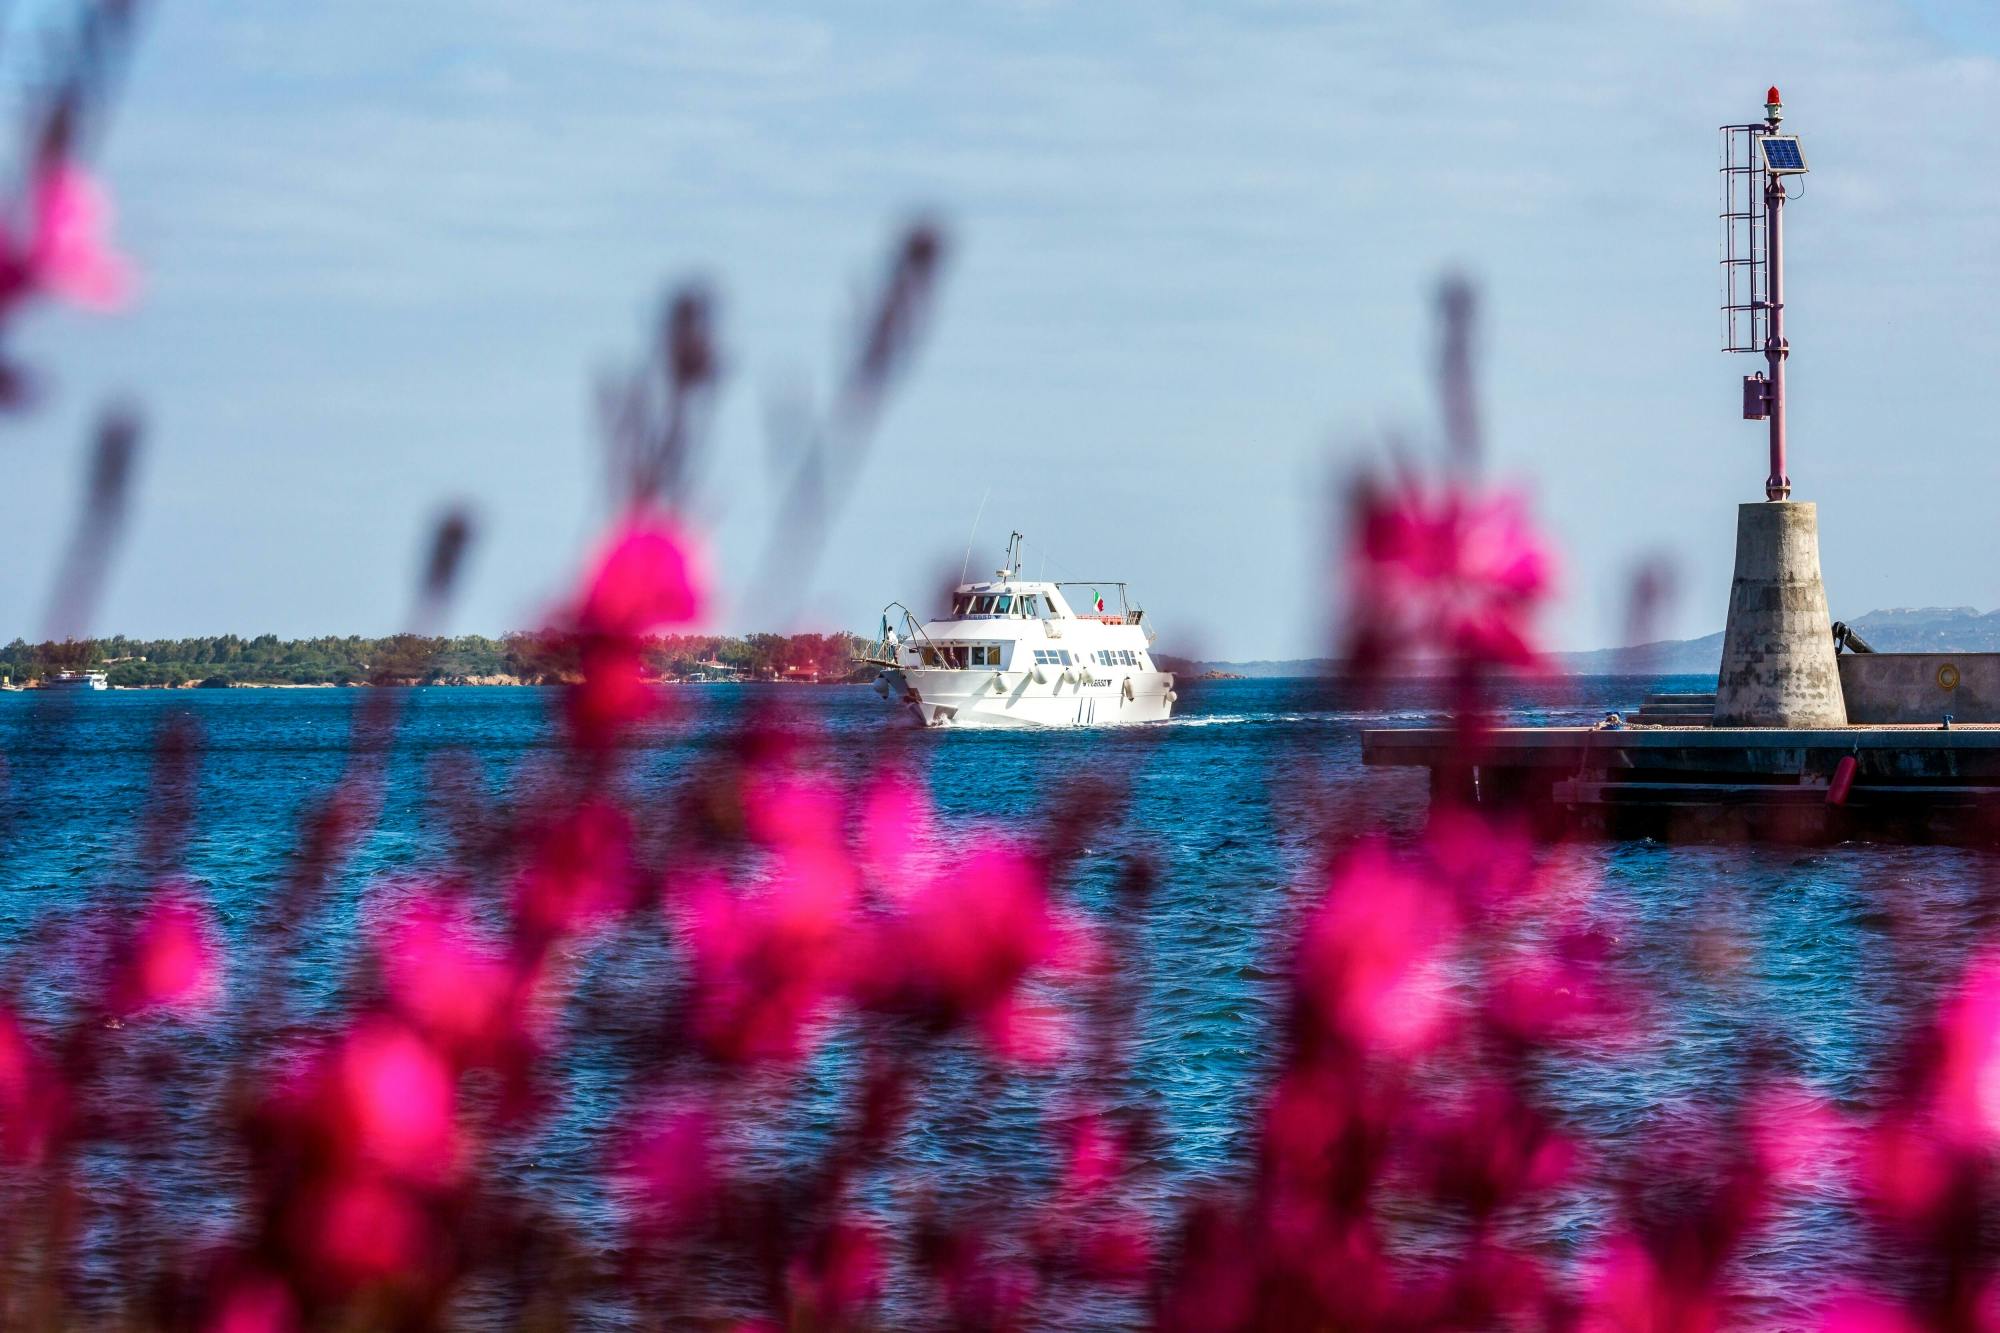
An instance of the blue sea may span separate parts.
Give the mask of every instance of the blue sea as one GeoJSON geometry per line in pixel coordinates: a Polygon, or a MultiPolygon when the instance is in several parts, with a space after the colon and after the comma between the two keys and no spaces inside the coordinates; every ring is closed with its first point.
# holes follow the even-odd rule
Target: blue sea
{"type": "MultiPolygon", "coordinates": [[[[1138,729],[1056,732],[917,732],[867,687],[677,687],[677,713],[627,756],[634,790],[665,789],[709,763],[749,709],[811,721],[832,766],[873,764],[885,735],[925,774],[942,816],[1032,833],[1084,778],[1108,783],[1126,799],[1092,831],[1073,886],[1083,908],[1107,912],[1121,867],[1142,857],[1158,870],[1158,888],[1139,929],[1143,969],[1130,1074],[1117,1094],[1149,1108],[1163,1128],[1147,1187],[1155,1207],[1241,1176],[1278,1034],[1288,931],[1310,895],[1327,830],[1413,834],[1428,802],[1423,773],[1361,767],[1359,730],[1441,719],[1437,690],[1408,683],[1370,700],[1316,679],[1191,682],[1172,721],[1138,729]]],[[[1843,1108],[1862,1108],[1879,1095],[1900,1038],[1990,925],[1981,893],[1996,868],[1986,852],[1861,844],[1823,848],[1582,842],[1547,849],[1551,871],[1588,886],[1600,926],[1657,999],[1634,1043],[1555,1073],[1563,1117],[1615,1161],[1685,1124],[1726,1091],[1755,1051],[1843,1108]]],[[[7,763],[0,845],[0,968],[30,1012],[56,1013],[79,978],[42,950],[51,922],[135,898],[158,736],[176,714],[194,721],[200,767],[185,872],[210,895],[239,953],[258,949],[258,923],[284,883],[308,803],[340,780],[363,690],[237,690],[0,696],[0,751],[7,763]]],[[[500,791],[556,755],[552,690],[430,687],[407,691],[379,823],[360,845],[294,973],[315,1004],[335,1002],[352,981],[357,921],[369,885],[433,866],[449,844],[431,779],[447,764],[500,791]]],[[[971,1197],[1046,1168],[1032,1078],[992,1093],[969,1054],[963,1068],[939,1070],[915,1112],[904,1150],[946,1193],[971,1197]]],[[[609,1048],[582,1041],[564,1049],[569,1110],[512,1172],[587,1236],[609,1223],[597,1175],[616,1101],[609,1048]]],[[[1794,1200],[1745,1265],[1761,1322],[1784,1325],[1864,1260],[1859,1227],[1833,1185],[1794,1200]]],[[[1632,707],[1650,690],[1703,688],[1692,678],[1576,678],[1515,687],[1506,711],[1524,722],[1578,722],[1632,707]]],[[[1601,1214],[1582,1196],[1540,1220],[1548,1246],[1585,1252],[1601,1214]]],[[[837,1050],[807,1073],[830,1096],[844,1075],[837,1050]]],[[[181,1164],[191,1179],[234,1169],[220,1158],[181,1164]]],[[[1076,1318],[1115,1324],[1134,1315],[1112,1304],[1076,1318]]],[[[606,1306],[607,1325],[635,1316],[606,1306]]]]}

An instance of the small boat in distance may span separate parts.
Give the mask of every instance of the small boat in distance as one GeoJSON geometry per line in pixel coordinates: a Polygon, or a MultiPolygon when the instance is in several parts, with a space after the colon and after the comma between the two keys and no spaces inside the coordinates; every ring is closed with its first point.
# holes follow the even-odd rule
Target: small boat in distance
{"type": "Polygon", "coordinates": [[[64,670],[41,678],[40,689],[80,689],[100,691],[108,688],[108,674],[100,671],[75,672],[64,670]]]}
{"type": "Polygon", "coordinates": [[[1010,727],[1071,727],[1164,721],[1177,700],[1174,674],[1158,670],[1149,652],[1155,634],[1142,609],[1129,603],[1124,582],[1039,581],[1019,578],[1021,533],[1010,534],[1005,564],[991,581],[961,584],[954,590],[948,615],[922,621],[900,602],[884,609],[881,637],[863,660],[882,668],[875,685],[882,697],[905,706],[923,726],[1010,727]],[[1064,588],[1091,588],[1086,613],[1074,611],[1064,588]],[[1107,611],[1099,589],[1115,590],[1120,605],[1116,614],[1107,611]],[[901,629],[891,624],[891,612],[901,614],[901,629]]]}

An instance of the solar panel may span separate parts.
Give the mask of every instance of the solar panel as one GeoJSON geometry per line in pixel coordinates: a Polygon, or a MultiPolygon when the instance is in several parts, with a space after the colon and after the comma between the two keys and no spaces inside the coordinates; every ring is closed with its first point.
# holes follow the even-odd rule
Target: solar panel
{"type": "Polygon", "coordinates": [[[1767,170],[1776,174],[1790,174],[1803,173],[1807,170],[1799,140],[1796,136],[1764,136],[1760,140],[1767,170]]]}

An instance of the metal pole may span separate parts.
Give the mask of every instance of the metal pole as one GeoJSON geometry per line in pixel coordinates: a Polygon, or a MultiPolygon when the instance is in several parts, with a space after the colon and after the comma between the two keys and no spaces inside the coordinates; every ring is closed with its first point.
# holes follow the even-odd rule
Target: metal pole
{"type": "MultiPolygon", "coordinates": [[[[1770,472],[1766,484],[1767,501],[1786,501],[1791,489],[1786,467],[1785,383],[1784,368],[1789,349],[1784,334],[1784,280],[1782,234],[1782,211],[1786,193],[1781,176],[1767,172],[1765,191],[1767,250],[1768,315],[1766,349],[1768,368],[1770,472]]],[[[1776,133],[1779,122],[1774,110],[1767,120],[1769,132],[1776,133]]]]}

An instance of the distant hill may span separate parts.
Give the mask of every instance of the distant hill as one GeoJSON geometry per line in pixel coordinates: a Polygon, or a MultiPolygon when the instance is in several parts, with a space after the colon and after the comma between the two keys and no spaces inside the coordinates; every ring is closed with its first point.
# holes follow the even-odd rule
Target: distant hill
{"type": "MultiPolygon", "coordinates": [[[[1971,652],[2000,651],[2000,610],[1983,613],[1969,606],[1877,609],[1848,622],[1872,648],[1886,652],[1971,652]]],[[[1719,670],[1723,634],[1719,632],[1693,639],[1660,641],[1629,648],[1557,653],[1550,655],[1561,671],[1568,674],[1713,674],[1719,670]]],[[[1337,670],[1338,660],[1326,657],[1283,661],[1220,662],[1202,661],[1196,667],[1250,677],[1307,676],[1337,670]]]]}
{"type": "MultiPolygon", "coordinates": [[[[1874,649],[1885,652],[2000,652],[2000,610],[1983,613],[1972,607],[1880,608],[1846,622],[1874,649]]],[[[1624,671],[1666,674],[1706,674],[1718,671],[1724,634],[1719,632],[1696,639],[1658,642],[1631,648],[1555,654],[1563,670],[1573,674],[1605,674],[1624,671]]]]}

